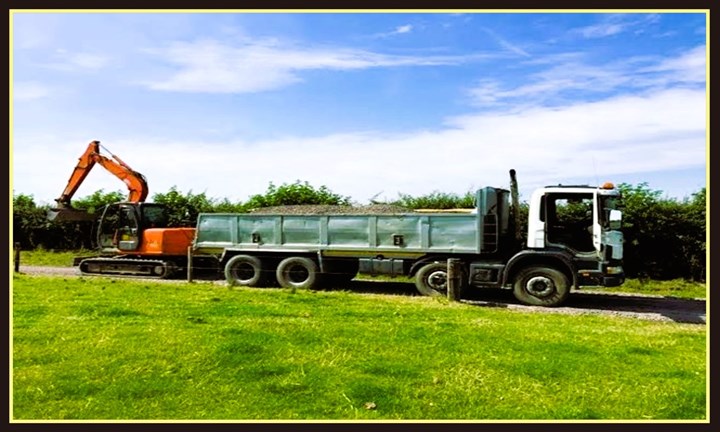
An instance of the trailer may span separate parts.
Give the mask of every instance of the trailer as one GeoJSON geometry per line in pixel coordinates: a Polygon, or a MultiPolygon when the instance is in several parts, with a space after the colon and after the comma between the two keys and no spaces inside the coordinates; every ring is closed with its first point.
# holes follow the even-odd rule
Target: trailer
{"type": "MultiPolygon", "coordinates": [[[[203,213],[199,215],[192,249],[194,253],[217,257],[229,284],[250,287],[266,286],[276,283],[283,287],[313,289],[325,283],[337,284],[353,279],[358,273],[413,277],[418,292],[430,296],[447,295],[447,259],[460,259],[464,286],[471,289],[510,288],[518,300],[525,304],[555,306],[562,303],[573,288],[585,286],[616,286],[623,283],[622,256],[622,234],[620,230],[619,191],[610,183],[600,187],[580,186],[549,186],[533,192],[529,207],[526,245],[518,244],[517,190],[489,187],[480,188],[476,194],[476,207],[471,213],[410,212],[391,214],[357,214],[301,215],[226,213],[203,213]],[[583,211],[581,224],[577,222],[578,209],[583,211]]],[[[514,174],[511,170],[512,185],[516,185],[514,174]]]]}

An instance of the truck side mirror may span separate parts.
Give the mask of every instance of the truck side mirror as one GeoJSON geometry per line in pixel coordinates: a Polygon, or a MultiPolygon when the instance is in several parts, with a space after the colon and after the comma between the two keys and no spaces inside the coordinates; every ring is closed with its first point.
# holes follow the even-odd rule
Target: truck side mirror
{"type": "Polygon", "coordinates": [[[613,209],[609,211],[609,213],[608,220],[610,229],[620,229],[621,227],[622,213],[618,210],[613,209]]]}

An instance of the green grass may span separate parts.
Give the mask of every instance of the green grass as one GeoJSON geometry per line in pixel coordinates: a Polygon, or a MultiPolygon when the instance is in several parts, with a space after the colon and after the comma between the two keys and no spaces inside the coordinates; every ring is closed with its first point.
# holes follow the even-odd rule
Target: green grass
{"type": "Polygon", "coordinates": [[[12,415],[15,420],[103,419],[246,420],[394,420],[457,419],[474,420],[571,419],[706,420],[706,326],[647,321],[618,317],[532,313],[451,303],[439,298],[364,294],[335,291],[308,292],[277,289],[232,289],[211,283],[147,282],[98,278],[69,278],[16,275],[13,280],[13,338],[12,415]]]}
{"type": "Polygon", "coordinates": [[[46,266],[68,267],[72,266],[74,258],[80,256],[90,256],[97,255],[96,251],[90,250],[62,251],[57,251],[40,249],[20,251],[20,261],[21,265],[46,266]]]}
{"type": "Polygon", "coordinates": [[[622,286],[610,288],[600,288],[606,292],[621,292],[685,298],[706,298],[708,288],[706,284],[678,279],[665,281],[634,279],[628,279],[622,286]]]}

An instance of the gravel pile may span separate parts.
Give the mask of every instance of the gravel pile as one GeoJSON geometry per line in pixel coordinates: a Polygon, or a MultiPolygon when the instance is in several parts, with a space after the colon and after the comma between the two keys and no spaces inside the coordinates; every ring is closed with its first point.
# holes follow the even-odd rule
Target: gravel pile
{"type": "Polygon", "coordinates": [[[252,214],[280,214],[301,215],[305,214],[320,215],[335,215],[358,214],[403,214],[412,212],[412,210],[399,206],[387,204],[371,204],[373,205],[359,206],[327,205],[293,205],[269,207],[262,208],[251,211],[252,214]]]}

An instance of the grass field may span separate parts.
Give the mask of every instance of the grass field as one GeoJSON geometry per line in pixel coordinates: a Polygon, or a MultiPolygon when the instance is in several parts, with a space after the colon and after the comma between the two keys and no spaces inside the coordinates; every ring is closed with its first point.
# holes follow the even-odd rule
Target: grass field
{"type": "Polygon", "coordinates": [[[325,291],[319,292],[229,288],[211,283],[158,282],[17,275],[13,278],[12,415],[15,420],[103,419],[222,420],[579,420],[703,420],[707,418],[706,326],[647,321],[608,316],[544,314],[471,306],[436,298],[325,291]]]}

